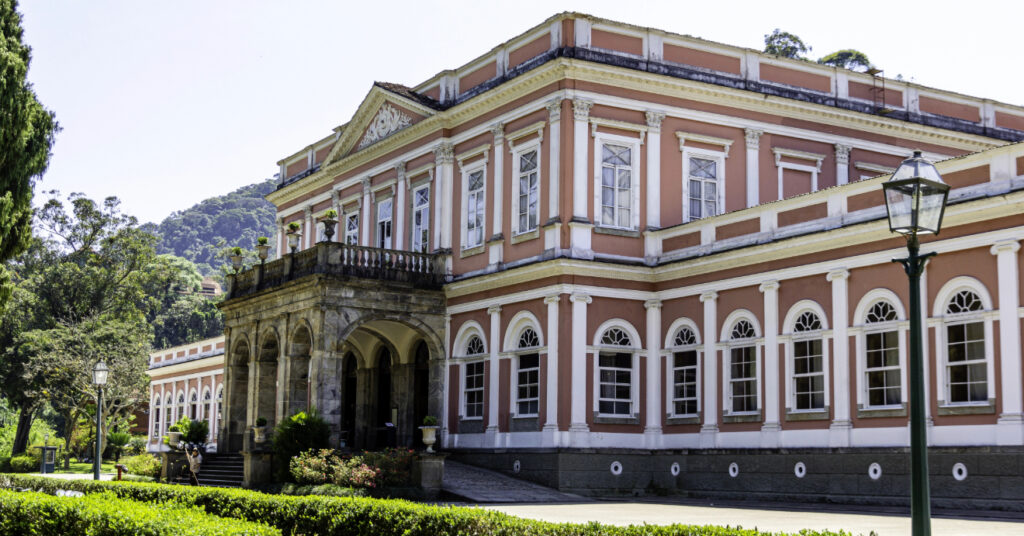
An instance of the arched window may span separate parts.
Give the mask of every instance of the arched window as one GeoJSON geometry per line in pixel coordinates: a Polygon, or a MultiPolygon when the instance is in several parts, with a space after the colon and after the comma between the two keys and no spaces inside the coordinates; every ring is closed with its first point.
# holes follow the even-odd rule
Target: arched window
{"type": "Polygon", "coordinates": [[[700,347],[694,327],[684,325],[676,330],[672,338],[670,361],[669,365],[671,370],[670,413],[671,417],[694,417],[698,415],[699,409],[698,378],[700,347]]]}
{"type": "Polygon", "coordinates": [[[484,376],[485,362],[483,358],[486,352],[483,342],[480,337],[472,335],[466,345],[466,358],[477,358],[477,360],[466,363],[464,379],[464,396],[463,417],[469,419],[482,419],[484,407],[484,376]]]}
{"type": "Polygon", "coordinates": [[[947,305],[945,313],[950,316],[946,324],[946,370],[948,402],[953,404],[966,403],[985,403],[989,400],[985,325],[980,313],[985,309],[981,298],[972,290],[961,290],[952,296],[947,305]]]}
{"type": "Polygon", "coordinates": [[[218,426],[221,420],[223,407],[224,392],[223,385],[220,385],[217,390],[216,405],[216,409],[214,429],[218,426]]]}
{"type": "Polygon", "coordinates": [[[726,412],[733,414],[751,414],[759,411],[759,379],[757,361],[757,346],[756,342],[757,334],[753,325],[748,319],[740,319],[731,326],[728,342],[728,365],[724,372],[727,379],[726,406],[726,412]]]}
{"type": "Polygon", "coordinates": [[[164,417],[160,434],[162,435],[166,434],[167,430],[172,423],[173,425],[173,408],[174,408],[172,395],[169,391],[165,396],[164,405],[164,417]]]}
{"type": "Polygon", "coordinates": [[[822,333],[822,323],[818,315],[810,311],[805,311],[798,316],[792,327],[793,336],[792,345],[792,411],[819,411],[825,409],[825,377],[822,333]]]}
{"type": "Polygon", "coordinates": [[[151,429],[151,437],[155,439],[159,438],[161,434],[161,427],[162,407],[160,395],[155,395],[153,399],[153,404],[151,409],[151,413],[153,417],[153,423],[151,429]]]}
{"type": "Polygon", "coordinates": [[[520,416],[538,415],[539,409],[539,354],[536,350],[540,343],[537,333],[531,328],[527,327],[521,332],[518,342],[518,350],[527,352],[519,354],[518,359],[516,404],[516,413],[520,416]]]}
{"type": "Polygon", "coordinates": [[[204,390],[203,398],[201,408],[201,417],[205,417],[206,421],[211,424],[211,434],[213,430],[212,427],[212,397],[210,389],[207,386],[204,390]]]}
{"type": "Polygon", "coordinates": [[[175,422],[176,422],[186,415],[186,396],[184,391],[180,391],[178,395],[176,411],[175,418],[175,422]]]}
{"type": "Polygon", "coordinates": [[[190,420],[198,420],[199,416],[199,402],[198,393],[194,390],[192,390],[190,395],[189,410],[189,416],[190,420]]]}
{"type": "Polygon", "coordinates": [[[897,326],[898,315],[894,306],[888,300],[879,300],[872,305],[865,316],[865,379],[867,395],[866,401],[869,408],[892,406],[900,406],[902,401],[902,374],[900,366],[900,338],[897,326]]]}
{"type": "Polygon", "coordinates": [[[597,377],[598,381],[597,398],[598,415],[613,417],[632,417],[634,413],[633,401],[634,393],[632,382],[634,378],[634,350],[636,344],[624,329],[617,327],[610,327],[603,332],[597,357],[597,377]]]}

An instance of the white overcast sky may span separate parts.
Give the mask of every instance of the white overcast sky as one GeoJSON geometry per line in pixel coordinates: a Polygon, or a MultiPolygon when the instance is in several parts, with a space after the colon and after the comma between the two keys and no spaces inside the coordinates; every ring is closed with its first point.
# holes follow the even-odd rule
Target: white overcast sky
{"type": "Polygon", "coordinates": [[[796,34],[812,47],[811,59],[846,47],[861,50],[891,78],[899,74],[918,83],[1013,104],[1024,104],[1021,34],[1024,3],[1018,1],[754,2],[735,1],[473,1],[445,2],[232,0],[159,2],[121,1],[21,0],[25,39],[34,49],[29,76],[42,103],[55,112],[63,130],[57,137],[52,162],[37,191],[83,192],[96,199],[116,194],[123,202],[125,211],[144,221],[158,222],[173,211],[274,175],[278,160],[329,134],[333,127],[347,122],[375,80],[414,85],[445,69],[455,68],[561,11],[573,11],[755,49],[763,48],[763,36],[777,27],[796,34]]]}

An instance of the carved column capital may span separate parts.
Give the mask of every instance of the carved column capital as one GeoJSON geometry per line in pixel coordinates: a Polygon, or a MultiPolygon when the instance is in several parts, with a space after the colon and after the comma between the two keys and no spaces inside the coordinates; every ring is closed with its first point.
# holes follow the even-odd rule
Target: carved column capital
{"type": "Polygon", "coordinates": [[[501,144],[501,142],[504,138],[504,128],[505,126],[503,122],[497,122],[491,127],[490,131],[494,139],[494,145],[497,146],[501,144]]]}
{"type": "Polygon", "coordinates": [[[716,291],[709,291],[701,294],[699,299],[703,303],[710,301],[714,301],[717,300],[718,294],[716,291]]]}
{"type": "Polygon", "coordinates": [[[450,165],[454,163],[454,147],[451,143],[443,142],[434,149],[436,165],[450,165]]]}
{"type": "Polygon", "coordinates": [[[592,296],[585,294],[577,293],[571,295],[570,299],[574,302],[579,302],[588,304],[592,303],[592,296]]]}
{"type": "Polygon", "coordinates": [[[593,105],[592,102],[577,99],[573,101],[573,105],[574,119],[578,121],[588,121],[590,110],[593,105]]]}
{"type": "Polygon", "coordinates": [[[762,130],[758,129],[748,128],[744,129],[745,135],[746,147],[749,149],[759,149],[759,139],[763,132],[762,130]]]}
{"type": "Polygon", "coordinates": [[[838,164],[848,165],[851,148],[851,146],[837,143],[834,147],[835,147],[835,151],[836,159],[838,164]]]}
{"type": "Polygon", "coordinates": [[[556,98],[547,104],[546,107],[549,113],[549,121],[553,123],[559,121],[561,117],[562,98],[556,98]]]}
{"type": "Polygon", "coordinates": [[[666,114],[662,112],[654,111],[648,111],[645,113],[647,125],[652,132],[660,132],[661,124],[666,116],[666,114]]]}
{"type": "Polygon", "coordinates": [[[826,281],[831,282],[838,280],[844,280],[848,278],[850,274],[850,272],[844,268],[841,268],[832,270],[826,275],[826,281]]]}
{"type": "Polygon", "coordinates": [[[488,307],[487,311],[489,315],[493,315],[498,314],[501,312],[502,308],[500,305],[493,305],[488,307]]]}
{"type": "Polygon", "coordinates": [[[306,219],[310,219],[312,217],[313,207],[312,205],[306,205],[304,208],[304,215],[306,219]]]}
{"type": "Polygon", "coordinates": [[[395,167],[398,182],[403,182],[406,178],[406,164],[404,161],[398,163],[395,167]]]}
{"type": "Polygon", "coordinates": [[[1004,252],[1015,253],[1020,250],[1020,245],[1018,241],[1014,240],[1003,240],[995,243],[990,249],[990,253],[993,255],[997,255],[1004,252]]]}
{"type": "Polygon", "coordinates": [[[661,309],[663,305],[662,300],[648,300],[644,302],[644,306],[646,310],[657,309],[661,309]]]}
{"type": "Polygon", "coordinates": [[[780,286],[778,281],[774,280],[766,281],[760,284],[758,288],[760,292],[765,293],[765,292],[777,290],[780,286]]]}
{"type": "Polygon", "coordinates": [[[544,299],[544,303],[549,305],[552,304],[558,304],[560,301],[560,294],[553,294],[555,295],[550,295],[545,297],[544,299]]]}

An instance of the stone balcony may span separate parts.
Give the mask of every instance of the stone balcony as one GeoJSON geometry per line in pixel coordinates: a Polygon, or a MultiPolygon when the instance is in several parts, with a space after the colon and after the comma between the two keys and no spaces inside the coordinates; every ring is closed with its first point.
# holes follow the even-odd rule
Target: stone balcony
{"type": "Polygon", "coordinates": [[[321,242],[308,249],[289,254],[277,260],[266,262],[228,276],[229,287],[226,298],[230,300],[251,295],[266,289],[272,289],[288,281],[315,274],[322,274],[411,284],[414,288],[439,290],[446,281],[445,264],[441,255],[350,245],[334,242],[321,242]]]}

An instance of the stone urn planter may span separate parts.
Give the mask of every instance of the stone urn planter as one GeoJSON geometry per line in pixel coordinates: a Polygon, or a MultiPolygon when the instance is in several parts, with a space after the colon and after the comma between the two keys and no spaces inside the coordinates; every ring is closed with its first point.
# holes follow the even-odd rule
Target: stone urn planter
{"type": "Polygon", "coordinates": [[[426,425],[418,427],[422,433],[422,437],[423,443],[427,446],[426,451],[428,453],[434,453],[433,446],[436,442],[437,438],[436,434],[440,426],[434,425],[426,425]]]}
{"type": "Polygon", "coordinates": [[[256,424],[252,426],[253,434],[253,441],[256,443],[261,444],[266,441],[266,426],[267,422],[265,418],[261,417],[257,419],[256,424]]]}
{"type": "Polygon", "coordinates": [[[172,447],[172,448],[176,448],[181,441],[182,432],[177,431],[168,431],[167,435],[168,441],[167,440],[168,445],[172,447]]]}

